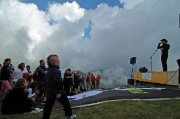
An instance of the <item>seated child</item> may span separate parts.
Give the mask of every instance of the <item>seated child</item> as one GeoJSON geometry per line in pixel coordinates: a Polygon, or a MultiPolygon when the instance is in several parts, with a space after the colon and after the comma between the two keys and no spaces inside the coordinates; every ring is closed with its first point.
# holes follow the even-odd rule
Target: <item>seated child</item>
{"type": "Polygon", "coordinates": [[[35,98],[37,93],[38,94],[39,94],[38,87],[39,83],[36,81],[34,81],[30,83],[28,89],[27,88],[28,94],[28,98],[35,98]]]}

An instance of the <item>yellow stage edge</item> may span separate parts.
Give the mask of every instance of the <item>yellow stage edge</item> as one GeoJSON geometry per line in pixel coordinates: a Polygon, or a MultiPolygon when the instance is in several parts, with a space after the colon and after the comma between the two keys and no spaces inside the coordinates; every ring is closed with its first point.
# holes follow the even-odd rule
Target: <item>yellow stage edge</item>
{"type": "Polygon", "coordinates": [[[177,71],[170,71],[166,72],[145,72],[147,73],[135,72],[134,75],[134,80],[137,81],[147,82],[154,83],[162,84],[171,85],[179,85],[179,72],[177,71]]]}

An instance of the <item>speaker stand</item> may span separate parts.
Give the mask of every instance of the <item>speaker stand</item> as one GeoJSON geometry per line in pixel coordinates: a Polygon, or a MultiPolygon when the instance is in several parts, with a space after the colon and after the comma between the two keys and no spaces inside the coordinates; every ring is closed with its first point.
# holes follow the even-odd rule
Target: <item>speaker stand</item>
{"type": "Polygon", "coordinates": [[[152,58],[155,54],[157,50],[156,49],[150,58],[151,60],[151,73],[152,71],[152,58]]]}
{"type": "Polygon", "coordinates": [[[178,79],[178,84],[179,84],[178,88],[180,88],[180,68],[177,70],[179,70],[178,79]]]}
{"type": "Polygon", "coordinates": [[[134,70],[133,72],[134,66],[134,64],[132,64],[132,70],[131,75],[131,79],[133,79],[133,74],[134,70]]]}

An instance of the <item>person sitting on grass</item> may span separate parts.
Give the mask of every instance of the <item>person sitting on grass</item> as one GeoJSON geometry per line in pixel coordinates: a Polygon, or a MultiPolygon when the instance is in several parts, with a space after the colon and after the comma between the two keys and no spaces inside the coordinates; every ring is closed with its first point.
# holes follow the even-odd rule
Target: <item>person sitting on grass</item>
{"type": "Polygon", "coordinates": [[[38,93],[39,95],[38,85],[40,84],[36,81],[34,81],[30,83],[27,90],[28,92],[28,98],[36,98],[37,96],[38,93]]]}
{"type": "Polygon", "coordinates": [[[2,114],[6,115],[15,114],[21,114],[23,113],[32,111],[32,107],[34,107],[36,105],[35,100],[34,98],[29,98],[27,97],[27,93],[26,88],[28,84],[26,80],[27,79],[21,78],[19,79],[18,79],[16,83],[14,88],[6,95],[2,103],[2,105],[1,110],[2,114]]]}

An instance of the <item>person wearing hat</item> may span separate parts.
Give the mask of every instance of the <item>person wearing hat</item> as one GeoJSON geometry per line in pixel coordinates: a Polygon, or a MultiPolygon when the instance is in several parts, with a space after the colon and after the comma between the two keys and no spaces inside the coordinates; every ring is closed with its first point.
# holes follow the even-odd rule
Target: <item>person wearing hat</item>
{"type": "Polygon", "coordinates": [[[158,43],[157,49],[160,49],[162,53],[161,55],[161,59],[163,70],[163,71],[167,71],[167,63],[168,55],[168,51],[170,47],[170,45],[166,43],[169,42],[165,39],[161,39],[163,40],[159,40],[162,42],[158,43]]]}

